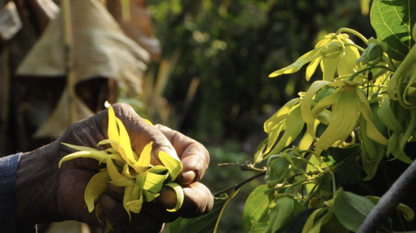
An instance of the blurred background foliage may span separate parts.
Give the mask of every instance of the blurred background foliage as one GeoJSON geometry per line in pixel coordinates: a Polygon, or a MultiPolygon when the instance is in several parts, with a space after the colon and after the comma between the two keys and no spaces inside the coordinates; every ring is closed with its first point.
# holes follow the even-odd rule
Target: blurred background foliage
{"type": "MultiPolygon", "coordinates": [[[[211,154],[211,165],[203,180],[213,193],[237,183],[251,176],[251,172],[240,171],[238,167],[217,167],[218,163],[231,163],[251,161],[255,148],[267,136],[263,131],[263,122],[301,90],[306,90],[309,84],[304,78],[304,71],[270,80],[267,76],[274,70],[289,65],[301,55],[312,49],[317,40],[341,27],[349,27],[361,32],[368,38],[375,35],[370,23],[368,15],[363,15],[358,1],[336,0],[332,1],[320,0],[242,0],[238,1],[226,0],[204,0],[200,1],[184,0],[146,0],[153,22],[153,30],[162,45],[162,57],[169,60],[179,51],[180,55],[171,71],[168,82],[163,94],[170,104],[171,112],[176,120],[170,124],[178,130],[197,139],[207,146],[211,154]],[[185,106],[184,101],[187,97],[189,84],[195,79],[199,80],[199,85],[192,102],[189,106],[185,106]]],[[[261,178],[244,187],[228,205],[221,220],[218,232],[242,232],[242,212],[245,200],[250,192],[263,181],[261,178]]]]}

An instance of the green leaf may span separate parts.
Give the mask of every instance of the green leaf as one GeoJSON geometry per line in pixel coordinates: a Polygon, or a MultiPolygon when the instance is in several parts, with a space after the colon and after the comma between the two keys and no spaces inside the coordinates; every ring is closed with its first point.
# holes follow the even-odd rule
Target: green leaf
{"type": "Polygon", "coordinates": [[[338,191],[335,197],[334,204],[334,212],[337,218],[344,227],[351,231],[356,232],[375,205],[368,199],[350,192],[343,191],[342,187],[338,191]]]}
{"type": "Polygon", "coordinates": [[[412,17],[416,14],[416,2],[408,0],[398,0],[392,1],[378,0],[374,0],[372,6],[370,15],[371,19],[371,23],[377,34],[377,39],[382,41],[388,44],[388,53],[394,60],[403,60],[413,45],[411,30],[416,21],[416,17],[412,17]]]}
{"type": "Polygon", "coordinates": [[[333,170],[337,183],[338,182],[350,184],[354,184],[362,179],[361,173],[361,169],[360,165],[356,162],[356,158],[361,152],[361,145],[353,145],[355,146],[350,146],[343,148],[334,148],[332,147],[322,152],[321,155],[326,163],[329,167],[336,166],[333,170]]]}
{"type": "Polygon", "coordinates": [[[250,220],[253,220],[257,222],[265,209],[268,208],[270,201],[268,197],[264,192],[268,189],[267,185],[263,185],[259,186],[255,189],[253,191],[249,196],[246,201],[243,212],[243,227],[246,233],[250,230],[251,226],[250,220]]]}
{"type": "Polygon", "coordinates": [[[188,218],[179,218],[173,222],[169,224],[170,233],[180,233],[184,232],[203,233],[208,233],[213,232],[218,218],[221,211],[223,207],[227,200],[227,198],[215,198],[214,205],[212,209],[209,213],[196,218],[186,219],[188,218]]]}

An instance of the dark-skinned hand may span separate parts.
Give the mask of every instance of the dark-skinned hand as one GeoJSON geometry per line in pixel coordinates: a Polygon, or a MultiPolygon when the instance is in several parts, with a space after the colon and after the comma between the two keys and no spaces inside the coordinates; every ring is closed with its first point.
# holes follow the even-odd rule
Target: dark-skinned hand
{"type": "Polygon", "coordinates": [[[84,199],[84,191],[89,181],[102,167],[97,160],[80,158],[64,162],[59,170],[58,163],[62,157],[75,151],[61,144],[63,142],[71,144],[96,148],[98,143],[102,140],[107,139],[108,111],[105,110],[91,117],[72,125],[60,138],[48,145],[22,155],[17,173],[16,188],[16,198],[17,202],[16,215],[19,222],[32,224],[55,221],[74,220],[84,222],[90,225],[105,228],[107,218],[114,223],[114,232],[161,232],[164,222],[170,222],[180,216],[185,217],[196,217],[211,210],[213,203],[213,198],[209,190],[203,184],[199,182],[209,165],[209,154],[203,145],[192,139],[165,126],[159,125],[151,126],[138,116],[130,106],[123,104],[115,104],[113,107],[117,117],[122,121],[126,128],[130,137],[133,149],[138,155],[149,142],[153,141],[151,164],[155,165],[162,164],[156,155],[161,150],[174,157],[178,157],[183,162],[183,169],[177,180],[183,188],[185,196],[184,203],[178,211],[172,213],[165,210],[176,203],[174,194],[168,189],[163,189],[156,203],[144,203],[142,210],[139,214],[132,214],[131,223],[122,203],[124,189],[110,184],[106,193],[98,199],[104,210],[100,216],[101,222],[96,218],[95,211],[88,213],[84,199]]]}

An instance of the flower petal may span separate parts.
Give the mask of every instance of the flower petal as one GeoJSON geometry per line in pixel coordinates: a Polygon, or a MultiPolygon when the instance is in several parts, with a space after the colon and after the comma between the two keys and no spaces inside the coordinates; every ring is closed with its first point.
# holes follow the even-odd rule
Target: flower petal
{"type": "Polygon", "coordinates": [[[339,97],[337,102],[332,105],[332,114],[331,121],[327,128],[321,136],[319,140],[315,143],[316,149],[315,148],[316,153],[320,154],[322,150],[327,149],[335,143],[344,141],[350,134],[354,128],[360,115],[359,114],[359,99],[356,93],[356,86],[345,86],[339,97]]]}
{"type": "Polygon", "coordinates": [[[99,150],[89,147],[81,146],[74,145],[62,142],[60,143],[70,148],[80,151],[88,151],[92,152],[99,151],[99,150]]]}
{"type": "Polygon", "coordinates": [[[102,194],[107,190],[107,186],[110,180],[110,178],[107,170],[103,170],[92,177],[87,186],[85,190],[84,197],[87,206],[90,213],[94,210],[94,206],[95,202],[101,194],[102,194]]]}
{"type": "Polygon", "coordinates": [[[320,64],[321,65],[321,69],[323,73],[323,80],[326,81],[330,81],[334,80],[334,79],[336,68],[338,65],[340,59],[338,58],[323,58],[320,64]]]}
{"type": "Polygon", "coordinates": [[[146,190],[143,190],[143,193],[146,200],[146,202],[150,202],[157,198],[160,194],[161,193],[153,193],[146,190]]]}
{"type": "Polygon", "coordinates": [[[183,203],[184,199],[184,194],[183,190],[181,186],[174,182],[172,182],[165,185],[166,186],[167,186],[173,189],[174,189],[175,193],[176,193],[177,201],[175,208],[171,209],[167,209],[167,211],[171,212],[175,212],[180,209],[183,203]]]}
{"type": "Polygon", "coordinates": [[[315,81],[310,87],[306,93],[306,94],[303,99],[301,105],[301,111],[302,117],[305,122],[309,124],[313,124],[314,120],[314,119],[310,114],[314,97],[317,92],[326,85],[332,82],[324,81],[315,81]]]}
{"type": "Polygon", "coordinates": [[[315,49],[311,51],[310,51],[299,58],[292,64],[286,67],[276,71],[269,75],[270,78],[279,76],[280,75],[284,74],[288,74],[296,72],[304,65],[321,56],[321,52],[320,49],[315,49]]]}
{"type": "Polygon", "coordinates": [[[278,123],[286,119],[286,118],[290,111],[293,107],[294,106],[300,102],[300,98],[296,98],[289,101],[282,107],[271,117],[264,123],[264,130],[266,133],[270,133],[275,128],[278,123]]]}
{"type": "Polygon", "coordinates": [[[120,136],[119,141],[120,145],[118,146],[120,154],[123,156],[123,152],[124,152],[126,161],[132,167],[135,162],[136,164],[136,160],[134,158],[133,152],[131,147],[130,138],[128,134],[126,129],[120,119],[116,118],[115,118],[120,131],[120,136]]]}
{"type": "Polygon", "coordinates": [[[141,210],[143,205],[143,196],[142,196],[137,200],[135,200],[127,202],[126,205],[129,210],[134,213],[140,213],[141,210]]]}
{"type": "Polygon", "coordinates": [[[147,170],[149,167],[151,159],[151,155],[152,147],[153,142],[150,142],[144,147],[137,162],[133,165],[133,167],[138,173],[143,172],[143,169],[147,170]]]}
{"type": "Polygon", "coordinates": [[[320,63],[322,59],[322,57],[319,57],[315,59],[311,61],[311,62],[307,67],[305,77],[307,81],[309,81],[311,77],[315,72],[317,67],[320,63]]]}
{"type": "MultiPolygon", "coordinates": [[[[119,133],[117,129],[115,113],[112,107],[110,106],[108,109],[108,135],[109,139],[118,142],[119,140],[119,133]]],[[[113,144],[111,144],[112,147],[117,150],[117,145],[113,144]]]]}
{"type": "Polygon", "coordinates": [[[300,104],[299,104],[293,108],[289,114],[286,121],[286,128],[284,133],[278,143],[272,150],[264,159],[266,159],[271,155],[279,153],[282,150],[293,142],[300,133],[302,130],[304,126],[304,122],[302,118],[300,104]]]}
{"type": "Polygon", "coordinates": [[[131,196],[131,192],[133,188],[132,186],[127,186],[129,187],[125,187],[124,195],[123,200],[123,206],[128,214],[129,218],[129,223],[131,220],[131,215],[130,210],[127,205],[128,202],[132,201],[131,196]]]}
{"type": "Polygon", "coordinates": [[[59,162],[58,167],[60,168],[63,162],[77,158],[90,158],[94,159],[98,161],[102,161],[102,159],[109,155],[104,151],[79,151],[70,154],[62,158],[59,162]]]}
{"type": "Polygon", "coordinates": [[[163,151],[159,151],[159,159],[168,170],[170,174],[172,180],[175,180],[176,178],[182,170],[183,168],[182,162],[175,158],[174,158],[165,152],[163,151]]]}
{"type": "Polygon", "coordinates": [[[145,190],[147,190],[153,193],[159,193],[162,188],[164,183],[168,176],[168,174],[164,175],[156,174],[149,172],[147,172],[143,188],[145,190]]]}

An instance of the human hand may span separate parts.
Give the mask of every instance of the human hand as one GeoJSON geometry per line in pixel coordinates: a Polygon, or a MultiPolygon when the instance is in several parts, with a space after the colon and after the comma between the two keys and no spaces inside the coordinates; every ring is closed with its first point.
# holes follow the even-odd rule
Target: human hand
{"type": "MultiPolygon", "coordinates": [[[[84,222],[94,226],[105,227],[105,222],[100,223],[94,213],[89,213],[85,207],[84,194],[85,189],[91,177],[97,173],[100,168],[97,161],[92,159],[76,159],[64,162],[60,170],[57,165],[60,159],[74,150],[60,144],[61,142],[95,148],[99,141],[108,138],[107,132],[108,118],[107,109],[85,120],[72,125],[63,136],[51,144],[29,153],[24,154],[21,159],[17,176],[17,215],[22,221],[36,223],[47,221],[56,221],[72,219],[84,222]]],[[[153,141],[152,158],[150,162],[154,165],[161,164],[156,155],[161,150],[181,160],[183,164],[183,170],[177,181],[183,186],[185,197],[183,206],[177,213],[169,213],[164,209],[169,208],[168,191],[162,192],[159,198],[161,205],[153,203],[145,203],[141,213],[132,216],[132,222],[128,223],[128,218],[121,201],[123,189],[110,185],[107,194],[102,195],[100,199],[106,217],[115,223],[115,230],[122,232],[136,231],[143,232],[158,232],[161,228],[164,221],[170,221],[178,216],[193,217],[208,211],[212,206],[213,202],[211,193],[205,186],[198,182],[202,177],[209,164],[209,154],[201,144],[183,135],[164,126],[150,126],[134,112],[130,106],[116,103],[113,107],[117,116],[124,124],[129,134],[133,150],[138,154],[148,142],[153,141]]],[[[102,220],[106,219],[101,216],[102,220]]]]}

